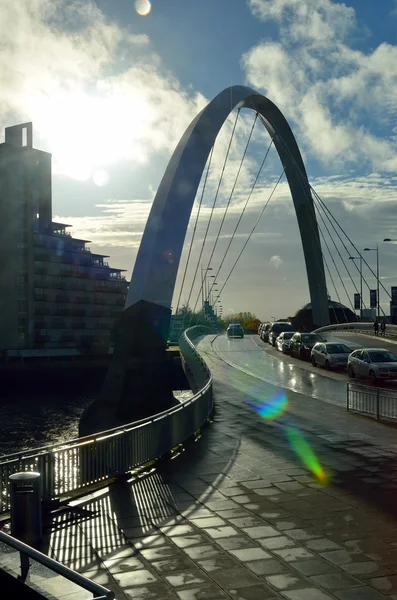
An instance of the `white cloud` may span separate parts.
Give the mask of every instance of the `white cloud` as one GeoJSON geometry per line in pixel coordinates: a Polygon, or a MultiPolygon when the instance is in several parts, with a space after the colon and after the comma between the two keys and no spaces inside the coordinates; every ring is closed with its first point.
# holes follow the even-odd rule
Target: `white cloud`
{"type": "Polygon", "coordinates": [[[384,129],[392,131],[397,107],[397,46],[383,43],[368,52],[354,49],[351,41],[364,34],[358,30],[353,8],[330,0],[249,0],[253,14],[263,21],[274,20],[279,28],[279,42],[267,40],[258,44],[243,56],[242,61],[249,83],[269,96],[293,123],[293,128],[303,149],[326,166],[346,170],[350,165],[385,170],[395,170],[396,140],[394,134],[384,135],[384,129]]]}
{"type": "Polygon", "coordinates": [[[0,58],[0,125],[6,126],[16,121],[33,121],[38,147],[54,153],[54,174],[61,173],[84,178],[94,170],[124,159],[144,164],[153,153],[172,150],[189,122],[205,104],[205,98],[198,93],[187,92],[162,64],[161,59],[151,51],[148,37],[144,35],[133,35],[114,22],[110,21],[92,1],[75,0],[71,3],[65,3],[60,0],[19,0],[15,2],[0,0],[2,51],[0,58]]]}

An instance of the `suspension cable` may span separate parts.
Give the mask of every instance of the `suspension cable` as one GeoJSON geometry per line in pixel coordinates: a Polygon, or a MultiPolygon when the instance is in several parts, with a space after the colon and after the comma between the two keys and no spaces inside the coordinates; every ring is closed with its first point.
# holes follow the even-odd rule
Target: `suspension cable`
{"type": "MultiPolygon", "coordinates": [[[[244,215],[248,204],[260,176],[269,153],[273,143],[273,138],[272,138],[266,152],[258,171],[245,203],[234,230],[230,240],[224,254],[217,272],[215,276],[215,280],[217,280],[231,245],[233,241],[236,234],[237,230],[244,215]]],[[[208,295],[207,300],[211,293],[214,283],[213,283],[209,291],[208,295]]]]}
{"type": "MultiPolygon", "coordinates": [[[[343,304],[342,304],[340,296],[333,278],[332,274],[328,265],[326,261],[324,253],[323,254],[323,259],[326,265],[328,273],[334,288],[336,296],[338,300],[342,307],[343,314],[345,318],[345,322],[348,322],[347,316],[346,316],[343,304]]],[[[343,286],[344,285],[336,264],[327,242],[323,232],[319,225],[319,231],[323,241],[328,251],[330,257],[333,263],[340,280],[343,286]]],[[[335,310],[334,309],[335,316],[337,319],[335,310]]],[[[353,304],[352,306],[354,311],[353,304]]]]}
{"type": "MultiPolygon", "coordinates": [[[[354,312],[354,307],[351,301],[350,295],[349,295],[338,268],[329,247],[324,235],[321,230],[322,237],[327,248],[336,271],[338,275],[344,290],[354,312]]],[[[343,259],[332,236],[331,235],[327,225],[321,212],[317,208],[317,213],[321,220],[330,238],[333,243],[335,248],[337,251],[342,262],[345,266],[343,259]]],[[[354,283],[353,284],[355,287],[356,291],[358,291],[354,283]]],[[[351,277],[349,278],[353,281],[351,277]]]]}
{"type": "MultiPolygon", "coordinates": [[[[298,174],[301,179],[308,183],[311,191],[314,195],[315,199],[319,201],[323,209],[326,208],[328,213],[330,214],[349,241],[352,243],[332,214],[327,207],[326,207],[317,193],[308,181],[306,176],[304,176],[302,170],[297,163],[294,156],[291,153],[283,138],[280,135],[279,138],[289,156],[293,161],[298,174]]],[[[349,270],[346,265],[328,228],[323,220],[324,224],[333,243],[345,268],[356,292],[359,292],[349,270]]],[[[326,215],[328,220],[342,244],[347,254],[350,255],[346,246],[335,227],[331,221],[328,215],[326,215]]],[[[349,296],[345,288],[346,294],[351,304],[349,296]]],[[[354,263],[355,268],[358,269],[357,265],[354,263]]],[[[320,216],[320,213],[317,208],[317,212],[320,216]]]]}
{"type": "MultiPolygon", "coordinates": [[[[323,254],[323,258],[326,269],[333,285],[335,290],[335,292],[339,302],[341,303],[340,300],[338,292],[333,278],[327,261],[324,255],[323,254]]],[[[339,322],[335,308],[333,304],[330,306],[334,313],[336,323],[340,323],[339,322]]],[[[327,296],[328,294],[328,287],[327,289],[327,296]]],[[[346,319],[346,314],[345,317],[346,319]]]]}
{"type": "MultiPolygon", "coordinates": [[[[353,248],[358,254],[361,258],[364,263],[368,268],[374,277],[378,280],[377,276],[366,260],[357,248],[348,235],[333,215],[329,208],[328,208],[319,195],[313,187],[309,181],[309,186],[312,193],[323,207],[324,211],[328,213],[329,217],[328,216],[329,221],[334,221],[353,248]]],[[[285,143],[282,137],[280,135],[280,140],[284,147],[284,148],[294,163],[298,173],[302,178],[303,173],[300,167],[297,163],[294,156],[291,153],[288,147],[285,143]]],[[[389,297],[391,299],[391,295],[379,279],[379,284],[389,297]]],[[[333,224],[333,228],[337,234],[345,249],[348,254],[350,255],[345,245],[338,234],[334,225],[333,224]]],[[[359,269],[353,260],[355,268],[359,271],[359,269]]],[[[370,289],[365,279],[363,278],[366,285],[370,289]]],[[[381,309],[383,313],[384,314],[383,308],[381,309]]]]}
{"type": "MultiPolygon", "coordinates": [[[[214,149],[214,146],[212,146],[207,167],[204,181],[200,197],[199,205],[198,210],[195,221],[193,233],[189,249],[186,263],[185,267],[179,295],[175,314],[179,313],[178,312],[179,306],[183,290],[183,288],[188,268],[192,250],[196,232],[201,209],[209,173],[214,149]]],[[[187,302],[188,307],[193,286],[191,286],[187,302]]]]}
{"type": "MultiPolygon", "coordinates": [[[[376,274],[354,244],[327,207],[315,190],[313,188],[313,192],[316,196],[326,212],[329,213],[330,217],[336,224],[345,236],[354,249],[359,255],[374,277],[378,279],[376,274]]],[[[380,285],[389,297],[391,300],[391,295],[387,289],[382,283],[379,277],[379,283],[380,285]]],[[[364,280],[369,290],[370,288],[364,278],[364,280]]],[[[357,270],[359,268],[356,266],[357,270]]]]}
{"type": "MultiPolygon", "coordinates": [[[[203,252],[208,233],[212,219],[219,191],[223,176],[231,146],[235,131],[240,111],[238,110],[232,131],[227,150],[220,178],[217,189],[212,206],[210,215],[203,240],[200,250],[198,259],[195,271],[193,278],[188,300],[188,304],[189,303],[192,292],[196,279],[198,270],[203,252]]],[[[190,327],[192,319],[193,311],[190,318],[189,327],[190,327]]],[[[199,293],[200,295],[203,285],[202,281],[201,284],[199,293]]]]}
{"type": "MultiPolygon", "coordinates": [[[[232,131],[227,150],[224,161],[215,196],[209,220],[201,248],[192,285],[194,284],[198,268],[203,252],[209,229],[211,223],[216,202],[218,197],[224,174],[231,146],[234,136],[236,128],[240,113],[240,109],[238,109],[232,131]]],[[[203,282],[202,280],[199,290],[197,298],[190,318],[189,326],[190,328],[193,317],[194,311],[203,288],[203,282]]]]}
{"type": "Polygon", "coordinates": [[[277,188],[277,187],[281,180],[285,172],[285,167],[284,167],[274,187],[273,188],[265,205],[255,223],[249,235],[231,269],[220,291],[219,291],[215,301],[217,301],[219,297],[226,285],[231,275],[248,243],[259,223],[267,207],[277,188]]]}
{"type": "MultiPolygon", "coordinates": [[[[208,263],[206,270],[209,270],[213,256],[219,240],[220,234],[222,230],[224,223],[234,192],[245,158],[252,136],[258,116],[256,112],[254,121],[252,125],[238,169],[228,200],[221,222],[215,241],[208,263]]],[[[213,284],[208,293],[208,297],[205,298],[207,300],[212,290],[213,284]]]]}

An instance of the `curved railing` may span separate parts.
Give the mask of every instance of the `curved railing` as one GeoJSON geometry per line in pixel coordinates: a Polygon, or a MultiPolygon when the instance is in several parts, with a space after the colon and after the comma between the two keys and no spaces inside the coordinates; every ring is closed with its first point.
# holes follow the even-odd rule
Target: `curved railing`
{"type": "MultiPolygon", "coordinates": [[[[355,322],[349,323],[335,324],[324,326],[313,331],[316,333],[320,333],[330,331],[330,332],[334,331],[336,332],[340,331],[351,332],[361,332],[369,334],[373,334],[374,332],[373,322],[355,322]]],[[[392,338],[397,337],[397,325],[386,323],[386,337],[392,338]]]]}
{"type": "Polygon", "coordinates": [[[181,335],[180,348],[189,380],[193,386],[194,396],[177,406],[143,420],[81,438],[62,443],[0,457],[0,513],[10,510],[10,475],[20,471],[36,471],[41,473],[42,495],[44,501],[70,497],[78,491],[83,492],[85,487],[106,482],[121,474],[133,471],[165,455],[192,436],[207,420],[213,409],[212,376],[205,362],[197,352],[192,341],[200,335],[211,333],[210,329],[199,326],[187,330],[181,335]]]}

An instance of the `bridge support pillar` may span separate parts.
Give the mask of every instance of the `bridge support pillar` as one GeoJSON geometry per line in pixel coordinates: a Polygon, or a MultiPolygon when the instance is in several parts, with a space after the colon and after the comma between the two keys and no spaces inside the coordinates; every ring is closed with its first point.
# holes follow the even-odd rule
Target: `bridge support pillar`
{"type": "Polygon", "coordinates": [[[79,434],[83,436],[133,421],[137,421],[170,408],[179,402],[173,397],[169,368],[169,363],[166,359],[166,352],[171,310],[151,302],[141,300],[123,311],[115,336],[114,352],[102,390],[100,398],[92,403],[87,409],[80,420],[79,434]]]}

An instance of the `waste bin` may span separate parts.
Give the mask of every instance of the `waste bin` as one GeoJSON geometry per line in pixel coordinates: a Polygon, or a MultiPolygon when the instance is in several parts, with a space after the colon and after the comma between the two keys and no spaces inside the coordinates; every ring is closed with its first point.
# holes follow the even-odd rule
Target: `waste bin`
{"type": "Polygon", "coordinates": [[[39,544],[42,538],[42,523],[41,490],[40,473],[27,471],[13,474],[9,477],[11,484],[11,535],[20,540],[32,546],[39,544]]]}

